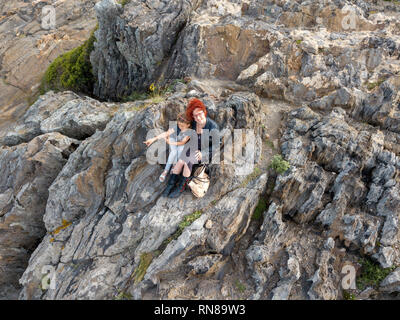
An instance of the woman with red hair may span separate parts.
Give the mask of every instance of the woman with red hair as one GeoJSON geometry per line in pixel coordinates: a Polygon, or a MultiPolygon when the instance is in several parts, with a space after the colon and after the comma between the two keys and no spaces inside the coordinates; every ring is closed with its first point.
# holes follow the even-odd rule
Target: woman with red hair
{"type": "MultiPolygon", "coordinates": [[[[199,111],[203,111],[206,118],[207,114],[207,111],[205,106],[202,101],[196,98],[194,98],[189,101],[186,111],[186,118],[190,120],[191,121],[195,120],[194,119],[193,113],[195,109],[199,109],[199,111]]],[[[199,113],[195,113],[196,115],[199,113]]]]}
{"type": "Polygon", "coordinates": [[[190,144],[194,149],[186,146],[180,157],[179,161],[175,164],[163,195],[172,198],[178,197],[184,190],[192,171],[194,165],[200,164],[203,161],[208,158],[208,163],[212,162],[211,161],[213,147],[212,144],[212,134],[208,135],[209,139],[207,144],[208,148],[202,145],[202,138],[203,130],[209,130],[209,134],[213,130],[219,130],[218,126],[214,121],[207,117],[207,110],[202,101],[196,98],[194,98],[189,101],[186,111],[186,115],[187,119],[192,121],[191,127],[195,132],[195,139],[191,138],[190,144]]]}

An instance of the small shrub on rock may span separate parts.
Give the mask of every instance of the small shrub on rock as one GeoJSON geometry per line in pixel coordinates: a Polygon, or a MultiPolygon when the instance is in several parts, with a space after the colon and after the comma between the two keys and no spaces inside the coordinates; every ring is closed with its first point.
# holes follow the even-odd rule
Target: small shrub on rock
{"type": "Polygon", "coordinates": [[[383,281],[396,267],[396,266],[388,268],[382,268],[379,264],[374,262],[366,258],[362,258],[359,262],[361,265],[361,273],[356,282],[358,289],[363,290],[369,286],[373,286],[374,288],[378,288],[381,281],[383,281]]]}
{"type": "Polygon", "coordinates": [[[282,174],[287,171],[290,167],[290,166],[289,162],[285,161],[282,157],[281,155],[275,155],[273,158],[269,167],[279,174],[282,174]]]}
{"type": "Polygon", "coordinates": [[[41,95],[50,90],[58,91],[69,90],[79,93],[91,94],[92,93],[95,80],[92,70],[92,66],[90,62],[90,54],[94,47],[94,43],[96,39],[94,35],[94,30],[88,40],[86,40],[84,44],[63,54],[55,59],[50,65],[46,71],[42,80],[40,91],[41,95]]]}

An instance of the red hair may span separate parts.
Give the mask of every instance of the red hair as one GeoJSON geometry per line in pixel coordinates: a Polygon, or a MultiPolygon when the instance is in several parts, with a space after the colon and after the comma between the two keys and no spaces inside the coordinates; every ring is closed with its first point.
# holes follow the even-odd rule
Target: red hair
{"type": "Polygon", "coordinates": [[[202,101],[196,98],[194,98],[189,101],[186,111],[186,117],[191,121],[195,120],[194,119],[192,114],[195,109],[201,109],[204,113],[206,117],[207,115],[207,111],[205,106],[202,101]]]}

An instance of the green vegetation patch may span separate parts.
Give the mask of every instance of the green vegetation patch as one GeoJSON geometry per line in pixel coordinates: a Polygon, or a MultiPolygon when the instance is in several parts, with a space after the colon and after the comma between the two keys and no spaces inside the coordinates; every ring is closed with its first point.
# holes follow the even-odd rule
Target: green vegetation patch
{"type": "Polygon", "coordinates": [[[129,293],[122,291],[120,291],[117,296],[115,296],[114,300],[132,300],[133,296],[129,293]]]}
{"type": "Polygon", "coordinates": [[[201,210],[197,210],[191,214],[184,217],[183,221],[179,224],[178,231],[180,231],[180,234],[182,234],[183,230],[187,227],[189,226],[202,215],[202,211],[201,210]]]}
{"type": "Polygon", "coordinates": [[[248,175],[242,183],[240,187],[242,188],[246,186],[248,186],[246,185],[260,176],[262,172],[260,168],[256,167],[255,166],[252,173],[248,175]]]}
{"type": "Polygon", "coordinates": [[[152,253],[142,253],[141,255],[139,264],[134,273],[134,283],[136,284],[143,280],[144,277],[148,268],[150,265],[154,257],[152,253]]]}
{"type": "Polygon", "coordinates": [[[281,155],[274,155],[269,167],[279,174],[282,174],[287,171],[290,167],[290,166],[289,162],[285,161],[282,157],[281,155]]]}
{"type": "Polygon", "coordinates": [[[148,94],[143,92],[134,91],[128,96],[126,96],[121,98],[121,102],[135,101],[140,100],[145,100],[149,98],[149,96],[148,94]]]}
{"type": "Polygon", "coordinates": [[[156,83],[152,83],[146,91],[132,91],[130,95],[119,97],[120,102],[128,102],[140,100],[146,100],[150,99],[152,103],[159,103],[164,101],[166,94],[172,93],[176,84],[179,83],[187,83],[182,79],[176,79],[170,80],[164,85],[160,85],[156,83]]]}
{"type": "Polygon", "coordinates": [[[361,265],[361,274],[357,277],[356,284],[358,289],[363,290],[367,287],[371,286],[375,288],[378,288],[381,281],[385,279],[396,267],[396,266],[389,268],[382,268],[379,264],[374,262],[366,258],[362,258],[359,262],[361,265]]]}
{"type": "Polygon", "coordinates": [[[376,82],[370,82],[366,83],[367,89],[369,90],[373,90],[375,88],[380,86],[385,80],[386,79],[380,79],[376,82]]]}
{"type": "Polygon", "coordinates": [[[262,218],[263,214],[263,213],[267,208],[267,202],[265,198],[261,196],[252,216],[252,219],[255,220],[259,220],[262,218]]]}
{"type": "Polygon", "coordinates": [[[55,59],[50,65],[46,71],[42,80],[40,91],[40,95],[50,90],[58,91],[69,90],[79,93],[91,94],[92,93],[95,80],[92,70],[92,66],[90,62],[90,54],[94,48],[94,43],[96,39],[94,33],[97,27],[92,32],[88,40],[86,40],[84,44],[63,54],[55,59]]]}
{"type": "Polygon", "coordinates": [[[246,286],[243,284],[238,280],[235,281],[235,286],[237,290],[241,293],[242,293],[246,290],[246,286]]]}
{"type": "Polygon", "coordinates": [[[344,290],[343,293],[343,298],[346,300],[356,300],[356,298],[354,294],[344,290]]]}
{"type": "Polygon", "coordinates": [[[185,228],[189,226],[202,215],[202,210],[198,210],[194,212],[193,213],[186,216],[184,218],[178,226],[178,230],[172,235],[165,240],[164,241],[160,247],[159,250],[162,252],[166,247],[172,240],[176,240],[183,232],[185,228]]]}
{"type": "Polygon", "coordinates": [[[266,142],[267,146],[273,150],[275,150],[275,147],[272,141],[268,139],[266,139],[266,142]]]}
{"type": "Polygon", "coordinates": [[[124,6],[130,2],[132,0],[120,0],[116,2],[120,4],[123,6],[124,6]]]}

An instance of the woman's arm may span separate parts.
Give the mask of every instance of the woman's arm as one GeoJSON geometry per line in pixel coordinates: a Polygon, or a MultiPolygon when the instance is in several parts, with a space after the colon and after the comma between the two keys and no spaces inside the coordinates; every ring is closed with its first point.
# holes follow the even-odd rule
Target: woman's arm
{"type": "Polygon", "coordinates": [[[219,135],[219,128],[218,124],[214,121],[208,118],[207,119],[207,123],[204,129],[208,129],[209,131],[209,145],[208,149],[198,152],[199,154],[196,153],[196,157],[199,161],[201,160],[205,161],[207,158],[210,163],[213,155],[213,152],[214,148],[220,148],[221,142],[221,138],[219,135]],[[218,140],[218,144],[217,146],[213,146],[212,141],[212,133],[213,135],[212,129],[217,131],[213,134],[216,134],[219,136],[218,140]]]}

